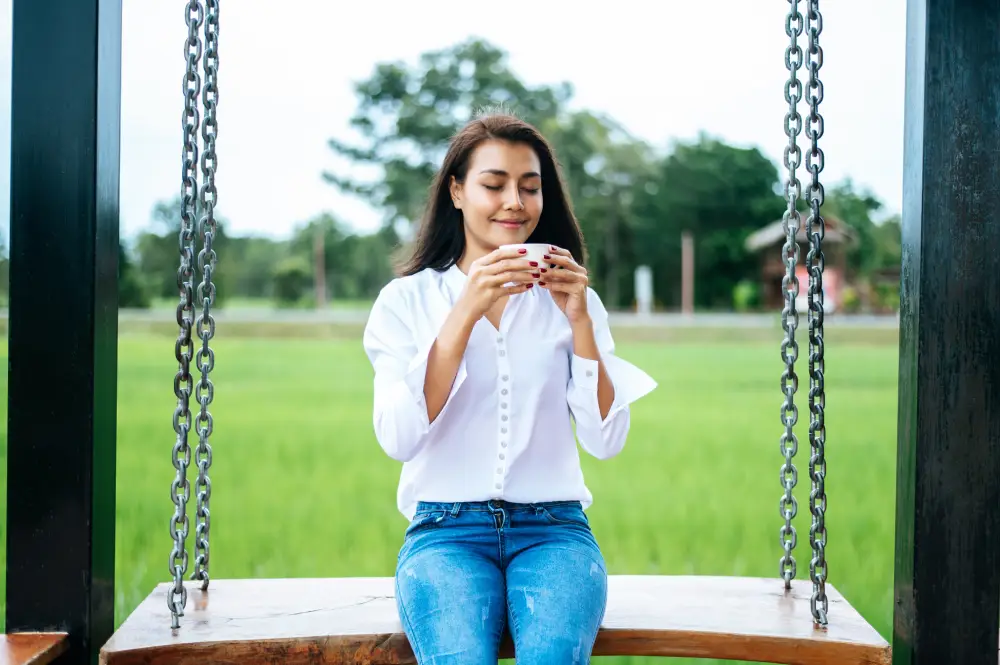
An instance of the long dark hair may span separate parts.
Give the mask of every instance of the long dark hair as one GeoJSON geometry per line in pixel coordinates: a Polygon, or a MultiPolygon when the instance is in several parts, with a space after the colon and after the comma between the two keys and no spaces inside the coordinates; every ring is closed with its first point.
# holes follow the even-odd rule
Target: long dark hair
{"type": "Polygon", "coordinates": [[[543,209],[539,222],[527,242],[552,244],[570,251],[577,263],[586,265],[586,249],[584,239],[562,179],[552,148],[538,130],[527,122],[507,113],[489,113],[473,119],[453,137],[443,163],[430,188],[428,203],[414,242],[395,271],[402,276],[414,274],[426,268],[444,270],[457,262],[465,250],[465,236],[462,212],[453,206],[450,190],[450,180],[453,175],[460,184],[465,182],[472,153],[483,141],[494,139],[527,144],[533,148],[540,162],[543,209]]]}

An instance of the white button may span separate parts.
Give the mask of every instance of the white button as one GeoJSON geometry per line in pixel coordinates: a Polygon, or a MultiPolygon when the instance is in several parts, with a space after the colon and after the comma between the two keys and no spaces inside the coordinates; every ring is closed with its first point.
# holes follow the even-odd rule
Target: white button
{"type": "Polygon", "coordinates": [[[501,441],[500,445],[502,446],[500,447],[506,448],[507,446],[507,445],[506,441],[501,441]]]}
{"type": "Polygon", "coordinates": [[[502,475],[503,471],[501,467],[498,467],[496,471],[496,472],[498,475],[502,475]]]}
{"type": "Polygon", "coordinates": [[[501,404],[501,408],[506,409],[508,405],[507,404],[506,402],[502,402],[501,404]]]}
{"type": "Polygon", "coordinates": [[[504,342],[503,341],[503,337],[502,336],[498,336],[497,338],[497,342],[500,343],[504,342]]]}
{"type": "Polygon", "coordinates": [[[507,429],[506,427],[502,427],[500,431],[501,431],[502,434],[506,434],[507,433],[507,429]]]}
{"type": "Polygon", "coordinates": [[[499,455],[499,459],[504,461],[505,457],[504,453],[500,453],[499,455]]]}
{"type": "Polygon", "coordinates": [[[499,356],[501,356],[501,357],[505,356],[505,352],[502,348],[500,351],[499,349],[499,356]]]}
{"type": "Polygon", "coordinates": [[[508,389],[505,388],[501,390],[501,394],[503,395],[507,395],[508,393],[508,389]]]}
{"type": "Polygon", "coordinates": [[[496,483],[495,486],[496,489],[501,489],[501,483],[496,483]]]}
{"type": "Polygon", "coordinates": [[[586,376],[589,377],[593,376],[593,372],[591,370],[587,370],[586,372],[586,376]]]}
{"type": "Polygon", "coordinates": [[[506,415],[502,415],[501,418],[501,420],[505,422],[508,420],[508,416],[506,415]]]}
{"type": "Polygon", "coordinates": [[[508,374],[507,376],[506,374],[501,377],[504,382],[508,381],[508,374]]]}

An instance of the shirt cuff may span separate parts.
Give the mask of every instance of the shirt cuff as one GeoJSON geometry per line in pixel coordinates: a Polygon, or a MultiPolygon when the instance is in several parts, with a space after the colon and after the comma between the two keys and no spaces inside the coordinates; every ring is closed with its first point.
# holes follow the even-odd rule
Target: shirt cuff
{"type": "MultiPolygon", "coordinates": [[[[422,417],[422,424],[426,429],[433,425],[429,421],[424,391],[429,354],[437,338],[433,338],[416,353],[410,362],[403,380],[412,398],[418,406],[422,417]]],[[[465,380],[467,375],[465,359],[463,355],[449,394],[441,411],[435,419],[435,423],[440,421],[457,391],[465,380]]]]}
{"type": "MultiPolygon", "coordinates": [[[[656,381],[640,368],[612,354],[601,356],[614,389],[614,399],[607,415],[603,420],[602,427],[612,420],[617,413],[642,397],[650,393],[657,385],[656,381]]],[[[595,392],[594,400],[596,405],[599,376],[599,364],[597,360],[587,359],[573,354],[571,360],[571,376],[576,388],[595,392]]]]}

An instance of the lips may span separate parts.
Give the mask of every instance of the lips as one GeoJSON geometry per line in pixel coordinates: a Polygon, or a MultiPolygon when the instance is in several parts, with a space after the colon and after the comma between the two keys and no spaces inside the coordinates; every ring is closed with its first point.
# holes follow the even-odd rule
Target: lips
{"type": "Polygon", "coordinates": [[[494,219],[493,222],[501,225],[507,228],[517,228],[525,223],[525,220],[509,219],[494,219]]]}

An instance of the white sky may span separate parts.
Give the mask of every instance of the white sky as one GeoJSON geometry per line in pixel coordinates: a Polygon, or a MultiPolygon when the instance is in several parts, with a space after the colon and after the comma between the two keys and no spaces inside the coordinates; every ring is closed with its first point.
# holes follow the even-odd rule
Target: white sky
{"type": "MultiPolygon", "coordinates": [[[[673,138],[691,138],[702,130],[739,145],[756,145],[779,164],[783,148],[785,15],[789,3],[778,0],[617,0],[612,3],[587,0],[548,0],[532,3],[383,0],[350,4],[323,0],[235,0],[221,5],[218,212],[229,219],[231,232],[286,236],[294,226],[325,210],[360,228],[374,228],[379,214],[321,181],[321,171],[340,165],[325,144],[329,137],[351,138],[347,123],[356,105],[351,83],[369,75],[377,61],[414,61],[420,53],[479,35],[508,52],[513,70],[530,85],[567,80],[575,85],[574,105],[609,113],[635,134],[662,148],[673,138]]],[[[838,0],[822,3],[825,99],[822,104],[827,183],[849,176],[860,186],[869,187],[895,212],[901,208],[905,24],[905,0],[838,0]]],[[[124,0],[121,202],[122,233],[129,238],[148,223],[153,205],[179,191],[184,23],[183,0],[124,0]]],[[[0,77],[0,154],[10,155],[10,62],[11,0],[0,0],[0,77]]],[[[9,209],[9,157],[0,158],[0,221],[7,236],[9,209]]]]}

